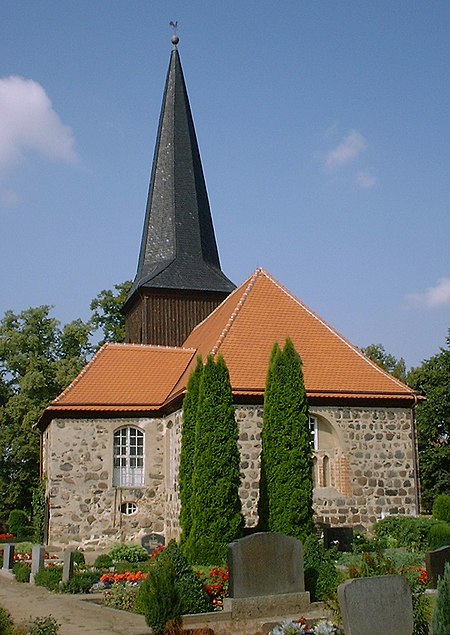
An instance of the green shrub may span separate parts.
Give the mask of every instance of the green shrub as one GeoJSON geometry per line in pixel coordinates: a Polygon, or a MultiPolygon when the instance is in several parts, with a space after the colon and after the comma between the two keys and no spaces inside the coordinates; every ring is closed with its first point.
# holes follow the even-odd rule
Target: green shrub
{"type": "Polygon", "coordinates": [[[434,519],[441,521],[445,521],[446,523],[450,523],[450,495],[445,494],[441,494],[436,497],[433,504],[432,513],[434,519]]]}
{"type": "Polygon", "coordinates": [[[446,522],[438,522],[431,527],[429,534],[429,548],[432,550],[437,549],[441,547],[450,545],[450,524],[446,522]]]}
{"type": "Polygon", "coordinates": [[[33,543],[28,541],[23,541],[25,542],[20,542],[15,544],[14,546],[14,550],[16,554],[30,554],[32,553],[33,543]]]}
{"type": "Polygon", "coordinates": [[[449,563],[445,563],[444,572],[443,576],[438,578],[437,591],[437,596],[432,618],[432,629],[433,635],[448,635],[450,632],[450,567],[449,563]]]}
{"type": "Polygon", "coordinates": [[[106,554],[102,554],[97,557],[94,563],[94,566],[99,569],[105,568],[109,568],[113,565],[113,561],[110,555],[106,554]]]}
{"type": "Polygon", "coordinates": [[[341,574],[336,570],[335,559],[336,554],[332,551],[325,549],[322,542],[312,535],[306,538],[304,542],[304,564],[305,588],[310,592],[312,601],[324,601],[333,599],[336,595],[337,587],[342,580],[341,574]]]}
{"type": "Polygon", "coordinates": [[[24,533],[24,529],[28,524],[28,517],[26,513],[22,510],[15,509],[10,512],[8,519],[8,528],[9,532],[19,539],[24,533]]]}
{"type": "Polygon", "coordinates": [[[13,566],[12,571],[15,576],[17,582],[28,583],[30,579],[31,569],[30,565],[22,562],[16,562],[13,566]]]}
{"type": "Polygon", "coordinates": [[[404,547],[412,551],[424,551],[428,550],[428,540],[431,527],[438,522],[431,517],[421,516],[417,517],[407,516],[389,516],[375,523],[373,530],[375,535],[379,540],[382,547],[404,547]]]}
{"type": "Polygon", "coordinates": [[[46,588],[50,591],[58,591],[62,577],[62,567],[58,567],[50,568],[45,567],[34,576],[35,585],[42,586],[46,588]]]}
{"type": "Polygon", "coordinates": [[[0,607],[0,635],[14,635],[14,630],[12,622],[9,613],[2,607],[0,607]]]}
{"type": "Polygon", "coordinates": [[[109,550],[108,554],[114,562],[126,561],[131,562],[144,562],[148,559],[148,555],[146,550],[139,545],[133,544],[116,544],[109,550]]]}
{"type": "Polygon", "coordinates": [[[120,583],[114,583],[109,590],[104,591],[103,602],[106,606],[120,610],[133,611],[135,610],[136,598],[138,592],[138,588],[124,585],[120,583]]]}
{"type": "Polygon", "coordinates": [[[174,563],[170,558],[162,559],[159,556],[150,570],[146,579],[141,583],[137,597],[139,610],[144,614],[147,623],[154,635],[164,635],[166,625],[169,620],[178,623],[182,614],[181,605],[181,600],[176,583],[176,575],[174,563]]]}
{"type": "Polygon", "coordinates": [[[175,541],[171,540],[166,549],[157,556],[158,562],[169,560],[174,564],[176,579],[175,583],[180,598],[182,614],[193,614],[206,612],[209,610],[210,602],[208,594],[205,591],[202,583],[175,541]]]}
{"type": "Polygon", "coordinates": [[[115,563],[115,572],[120,574],[127,572],[134,572],[146,570],[147,562],[131,562],[124,560],[126,561],[120,561],[115,563]]]}
{"type": "Polygon", "coordinates": [[[53,617],[51,615],[43,617],[38,617],[32,622],[31,627],[28,631],[27,635],[57,635],[60,631],[60,626],[53,617]]]}
{"type": "Polygon", "coordinates": [[[79,573],[75,573],[67,582],[63,583],[60,587],[61,592],[65,593],[78,594],[85,594],[89,592],[93,584],[98,580],[98,576],[96,572],[88,570],[79,573]]]}
{"type": "Polygon", "coordinates": [[[83,552],[79,550],[72,551],[73,555],[73,560],[74,564],[81,565],[85,564],[85,557],[83,552]]]}

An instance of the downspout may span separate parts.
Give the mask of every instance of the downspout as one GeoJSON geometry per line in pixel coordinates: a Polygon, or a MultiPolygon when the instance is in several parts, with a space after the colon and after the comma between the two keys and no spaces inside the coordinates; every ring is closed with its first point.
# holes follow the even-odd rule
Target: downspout
{"type": "Polygon", "coordinates": [[[418,456],[418,447],[416,431],[416,408],[418,401],[417,396],[418,395],[414,394],[414,402],[412,408],[412,425],[411,427],[412,431],[413,453],[413,469],[416,487],[415,488],[415,495],[416,515],[420,515],[420,499],[421,501],[420,490],[419,465],[418,456]]]}

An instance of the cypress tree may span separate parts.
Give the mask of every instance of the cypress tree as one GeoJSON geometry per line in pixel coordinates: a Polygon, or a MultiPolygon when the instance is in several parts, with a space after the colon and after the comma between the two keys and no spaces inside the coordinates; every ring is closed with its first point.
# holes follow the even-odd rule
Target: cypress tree
{"type": "Polygon", "coordinates": [[[181,540],[181,544],[186,541],[191,529],[192,523],[191,510],[192,485],[194,466],[195,442],[195,435],[200,385],[203,369],[202,359],[199,355],[197,358],[197,364],[188,381],[186,394],[183,403],[183,416],[180,457],[179,470],[179,494],[181,506],[179,522],[182,531],[181,540]]]}
{"type": "Polygon", "coordinates": [[[205,565],[220,564],[225,561],[228,543],[242,535],[243,519],[239,495],[240,475],[240,457],[238,447],[238,428],[236,422],[228,370],[224,360],[220,355],[217,361],[210,355],[207,359],[200,385],[196,432],[192,499],[191,497],[192,526],[183,550],[192,563],[205,565]]]}
{"type": "Polygon", "coordinates": [[[313,491],[312,474],[312,452],[307,400],[303,379],[301,360],[291,341],[288,338],[282,351],[276,343],[272,351],[266,383],[262,432],[261,477],[261,487],[259,508],[261,528],[293,536],[303,540],[313,531],[313,522],[312,495],[313,491]]]}

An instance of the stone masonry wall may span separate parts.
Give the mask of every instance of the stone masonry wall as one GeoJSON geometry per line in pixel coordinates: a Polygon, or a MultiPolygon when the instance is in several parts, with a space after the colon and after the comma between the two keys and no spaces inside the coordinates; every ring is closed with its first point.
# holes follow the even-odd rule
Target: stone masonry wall
{"type": "Polygon", "coordinates": [[[52,422],[44,436],[44,467],[47,480],[47,494],[49,505],[49,528],[48,543],[55,547],[71,545],[95,549],[116,542],[129,541],[138,542],[141,535],[152,532],[163,533],[165,510],[164,485],[164,421],[155,419],[85,419],[81,420],[59,419],[52,422]],[[142,488],[112,487],[112,456],[113,434],[118,427],[134,425],[146,433],[144,464],[146,486],[142,488]],[[130,515],[121,514],[120,507],[125,502],[136,503],[137,513],[130,515]]]}
{"type": "MultiPolygon", "coordinates": [[[[317,468],[314,495],[314,508],[317,522],[328,523],[333,526],[350,525],[361,526],[369,530],[376,520],[387,514],[417,514],[415,494],[416,482],[413,439],[412,434],[413,416],[410,408],[369,408],[315,407],[310,409],[310,414],[317,417],[319,424],[319,447],[315,453],[317,468]],[[324,468],[326,464],[328,472],[327,477],[324,468]]],[[[256,526],[258,518],[257,509],[258,504],[262,417],[262,406],[238,406],[235,411],[239,429],[239,445],[241,453],[241,480],[240,495],[247,528],[256,526]]],[[[172,535],[176,536],[178,511],[175,491],[171,496],[171,513],[170,524],[172,535]]],[[[177,444],[181,441],[181,418],[178,418],[177,444]]],[[[172,459],[177,461],[178,457],[174,454],[172,459]]]]}
{"type": "MultiPolygon", "coordinates": [[[[54,546],[78,545],[86,549],[102,548],[114,542],[127,541],[139,542],[141,536],[148,533],[162,533],[167,539],[180,537],[179,521],[178,470],[181,442],[181,410],[163,419],[116,419],[54,420],[44,435],[44,470],[47,476],[47,490],[50,512],[48,543],[54,546]],[[145,488],[119,488],[112,485],[112,443],[114,430],[129,425],[139,427],[145,434],[145,488]],[[125,502],[136,503],[138,510],[132,515],[121,514],[120,507],[125,502]]],[[[370,408],[314,407],[309,410],[318,420],[318,448],[315,454],[315,477],[314,506],[317,521],[333,525],[358,525],[369,529],[375,520],[389,514],[416,514],[416,478],[412,430],[413,416],[410,408],[370,408]]],[[[256,526],[259,489],[262,415],[262,406],[238,406],[236,410],[241,458],[241,500],[247,528],[256,526]]]]}

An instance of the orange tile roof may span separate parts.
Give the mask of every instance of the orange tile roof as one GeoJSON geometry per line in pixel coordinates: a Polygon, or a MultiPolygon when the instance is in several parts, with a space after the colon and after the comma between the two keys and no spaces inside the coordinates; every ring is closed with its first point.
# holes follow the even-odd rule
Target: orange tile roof
{"type": "Polygon", "coordinates": [[[108,344],[104,346],[66,390],[47,408],[38,425],[42,428],[55,416],[66,416],[70,413],[133,413],[157,411],[183,394],[197,355],[222,354],[227,363],[234,394],[247,397],[263,395],[269,359],[275,341],[282,346],[289,336],[302,359],[305,385],[309,398],[326,399],[350,399],[415,400],[414,391],[378,367],[262,269],[257,270],[201,323],[189,335],[182,348],[126,344],[108,344]]]}
{"type": "MultiPolygon", "coordinates": [[[[272,347],[276,341],[283,347],[286,338],[290,337],[303,362],[304,381],[309,397],[346,398],[369,398],[412,399],[415,393],[401,382],[385,372],[363,355],[360,350],[351,344],[262,269],[258,270],[237,289],[209,316],[193,330],[184,343],[185,347],[194,348],[205,358],[208,353],[222,354],[227,364],[233,389],[236,394],[263,394],[267,370],[272,347]]],[[[176,386],[172,394],[183,390],[195,359],[193,360],[176,386]]]]}
{"type": "Polygon", "coordinates": [[[110,411],[114,410],[127,411],[146,411],[158,409],[162,405],[195,354],[195,350],[157,346],[145,346],[129,344],[105,344],[62,394],[53,401],[47,410],[60,411],[110,411]]]}

